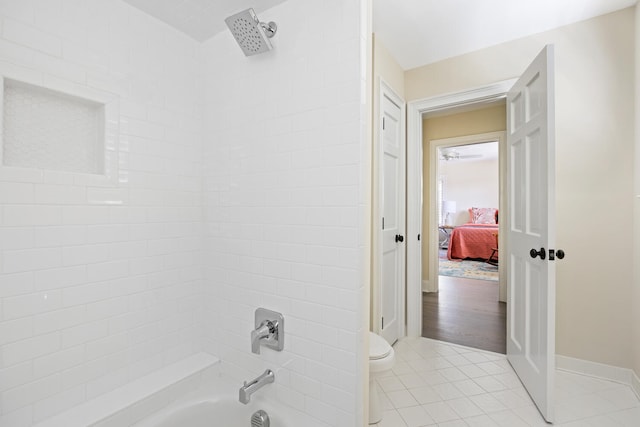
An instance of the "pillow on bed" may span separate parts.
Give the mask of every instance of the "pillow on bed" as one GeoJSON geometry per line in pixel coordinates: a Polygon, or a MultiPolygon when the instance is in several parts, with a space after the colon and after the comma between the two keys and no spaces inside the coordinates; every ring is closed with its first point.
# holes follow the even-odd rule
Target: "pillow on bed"
{"type": "Polygon", "coordinates": [[[497,208],[479,208],[473,207],[468,209],[470,216],[470,222],[476,224],[496,224],[497,214],[497,208]]]}

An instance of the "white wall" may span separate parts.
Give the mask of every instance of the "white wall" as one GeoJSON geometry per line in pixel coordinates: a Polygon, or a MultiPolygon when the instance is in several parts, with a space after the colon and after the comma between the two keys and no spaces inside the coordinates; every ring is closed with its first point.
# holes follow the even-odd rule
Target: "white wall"
{"type": "Polygon", "coordinates": [[[0,175],[0,426],[27,426],[200,350],[201,342],[197,318],[201,310],[202,191],[201,128],[203,75],[198,44],[119,1],[48,1],[16,0],[1,2],[0,70],[9,77],[81,92],[105,94],[119,99],[113,137],[119,137],[119,172],[113,182],[85,175],[30,169],[1,168],[0,175]]]}
{"type": "Polygon", "coordinates": [[[364,26],[360,27],[361,0],[331,1],[290,0],[260,15],[262,21],[276,20],[279,30],[273,41],[275,50],[260,56],[246,58],[227,31],[205,43],[206,78],[205,167],[207,349],[221,357],[223,370],[241,380],[253,378],[268,367],[276,371],[276,388],[279,399],[329,425],[350,427],[364,424],[362,403],[364,333],[369,328],[363,316],[365,296],[363,268],[365,260],[363,246],[368,232],[364,225],[367,181],[363,181],[366,165],[362,155],[369,150],[362,133],[368,110],[364,109],[366,59],[364,26]],[[250,354],[250,338],[255,308],[263,307],[284,313],[286,326],[285,347],[283,353],[264,348],[261,355],[250,354]]]}
{"type": "MultiPolygon", "coordinates": [[[[634,162],[634,189],[633,194],[635,198],[634,203],[634,246],[633,259],[638,260],[640,256],[640,27],[638,24],[640,21],[640,8],[636,6],[635,11],[635,81],[635,129],[634,162]]],[[[633,367],[636,377],[640,378],[640,263],[636,262],[634,264],[633,289],[632,299],[633,303],[632,309],[633,311],[633,335],[632,339],[634,356],[633,367]]],[[[636,386],[640,386],[640,379],[636,386]]]]}
{"type": "Polygon", "coordinates": [[[568,255],[557,265],[557,290],[556,347],[558,354],[626,368],[632,367],[632,303],[633,265],[637,263],[633,256],[633,199],[634,96],[634,8],[625,10],[453,58],[406,72],[406,95],[408,100],[425,98],[433,95],[460,91],[519,76],[547,42],[555,44],[556,102],[556,171],[557,243],[568,255]]]}
{"type": "Polygon", "coordinates": [[[452,200],[456,202],[457,211],[454,217],[453,225],[461,225],[469,222],[469,216],[468,209],[472,207],[478,207],[497,208],[499,200],[499,176],[498,159],[489,160],[461,162],[449,161],[440,161],[439,174],[444,177],[444,188],[445,200],[452,200]]]}

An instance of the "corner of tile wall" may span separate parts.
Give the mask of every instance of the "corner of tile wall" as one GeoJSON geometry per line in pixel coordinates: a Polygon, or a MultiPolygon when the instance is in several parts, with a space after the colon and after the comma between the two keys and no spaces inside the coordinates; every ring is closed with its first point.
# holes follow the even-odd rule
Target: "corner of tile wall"
{"type": "Polygon", "coordinates": [[[357,425],[364,380],[362,337],[369,321],[361,317],[364,301],[363,253],[367,250],[362,187],[363,121],[362,68],[359,0],[317,3],[289,0],[261,14],[260,19],[276,21],[283,31],[275,35],[273,51],[247,58],[227,31],[205,43],[207,109],[205,119],[204,203],[206,236],[205,264],[207,302],[212,326],[206,341],[217,348],[223,372],[240,380],[252,378],[268,367],[276,371],[277,397],[284,403],[298,408],[329,426],[357,425]],[[283,313],[286,323],[285,349],[280,353],[264,348],[260,355],[251,354],[249,340],[254,310],[260,306],[283,313]]]}

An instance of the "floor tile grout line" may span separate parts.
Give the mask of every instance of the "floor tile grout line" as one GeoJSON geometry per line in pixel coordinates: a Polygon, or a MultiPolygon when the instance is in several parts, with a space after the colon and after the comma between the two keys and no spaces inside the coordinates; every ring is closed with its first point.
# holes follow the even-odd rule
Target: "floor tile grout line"
{"type": "MultiPolygon", "coordinates": [[[[494,360],[475,362],[463,365],[435,368],[424,372],[434,372],[454,368],[465,376],[465,379],[451,379],[442,377],[443,382],[436,384],[427,384],[409,388],[398,377],[413,374],[397,374],[391,371],[389,375],[376,380],[380,386],[380,379],[391,381],[395,380],[401,389],[387,392],[380,390],[384,397],[387,407],[383,408],[384,412],[395,413],[397,417],[403,423],[401,427],[405,427],[409,425],[405,420],[402,413],[408,414],[410,408],[420,407],[437,423],[431,425],[438,425],[439,421],[424,406],[444,405],[456,414],[455,420],[459,420],[465,423],[472,418],[487,417],[495,422],[497,414],[513,417],[526,425],[546,425],[540,415],[536,418],[535,406],[522,385],[514,386],[506,383],[509,375],[515,376],[515,380],[519,382],[505,356],[485,350],[478,350],[456,344],[447,343],[425,338],[416,338],[409,342],[403,339],[398,349],[398,360],[407,363],[418,359],[402,360],[402,352],[410,351],[425,359],[424,354],[431,352],[437,357],[451,357],[456,356],[443,349],[452,346],[457,354],[487,353],[499,356],[494,360]],[[420,404],[419,398],[410,391],[428,387],[432,392],[434,386],[446,384],[459,392],[460,396],[446,399],[440,394],[436,393],[440,400],[420,404]],[[471,377],[465,372],[460,370],[460,366],[475,366],[490,362],[499,368],[500,372],[488,372],[480,377],[471,377]],[[461,405],[469,403],[483,413],[473,415],[463,416],[449,403],[455,401],[461,405]],[[490,378],[503,385],[506,389],[495,391],[489,391],[474,381],[483,378],[490,378]],[[502,410],[489,410],[475,402],[483,396],[488,396],[506,408],[502,410]],[[482,393],[468,395],[455,384],[464,381],[470,381],[482,389],[482,393]],[[404,401],[399,400],[395,403],[388,397],[388,393],[393,393],[398,391],[404,391],[397,396],[410,396],[412,400],[408,399],[404,401]],[[506,405],[494,395],[499,393],[503,397],[509,396],[505,392],[510,392],[514,399],[510,405],[506,405]],[[410,404],[410,406],[395,407],[403,404],[410,404]]],[[[628,413],[633,416],[632,411],[637,411],[640,416],[640,399],[629,407],[625,408],[616,407],[614,402],[599,394],[608,392],[618,392],[622,390],[628,390],[628,396],[637,397],[631,387],[627,384],[564,370],[557,370],[566,376],[563,386],[575,389],[566,391],[578,402],[586,397],[597,398],[614,406],[610,410],[596,411],[596,415],[588,416],[583,418],[574,416],[563,423],[572,423],[597,419],[606,419],[612,422],[617,422],[609,415],[624,416],[628,413]],[[590,383],[586,380],[593,380],[604,383],[600,389],[598,383],[590,383]],[[585,392],[574,393],[579,388],[585,392]],[[612,383],[616,386],[606,385],[612,383]]],[[[388,427],[383,423],[379,427],[388,427]]],[[[476,410],[471,409],[471,414],[476,410]]],[[[558,423],[558,427],[564,424],[558,423]]]]}

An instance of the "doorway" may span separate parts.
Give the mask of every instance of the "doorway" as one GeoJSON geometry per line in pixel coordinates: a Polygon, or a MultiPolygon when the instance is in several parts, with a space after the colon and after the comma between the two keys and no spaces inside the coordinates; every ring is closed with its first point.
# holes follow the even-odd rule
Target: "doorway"
{"type": "MultiPolygon", "coordinates": [[[[423,290],[436,291],[437,275],[433,274],[438,269],[434,258],[429,258],[428,254],[423,254],[424,243],[429,242],[427,247],[429,251],[436,252],[438,245],[438,234],[429,231],[438,229],[435,212],[431,212],[428,221],[423,221],[422,209],[432,209],[429,197],[425,198],[425,190],[430,188],[427,182],[423,182],[423,169],[425,156],[430,162],[435,160],[435,155],[428,153],[423,144],[423,115],[428,114],[436,114],[447,115],[453,112],[469,111],[488,104],[501,102],[514,83],[515,79],[500,82],[464,92],[434,97],[410,103],[408,107],[407,186],[407,235],[418,235],[418,240],[408,240],[407,265],[407,295],[422,295],[423,290]],[[423,280],[423,259],[429,264],[429,280],[423,280]],[[423,229],[425,233],[425,238],[419,239],[423,229]]],[[[422,298],[407,298],[407,336],[422,336],[422,317],[423,303],[422,298]]],[[[505,165],[504,144],[500,144],[500,168],[504,171],[505,165]]],[[[500,198],[501,202],[499,209],[504,211],[505,189],[502,185],[500,198]]],[[[503,238],[499,235],[500,247],[504,248],[503,238]]],[[[506,294],[500,292],[500,300],[506,299],[506,294]]]]}
{"type": "MultiPolygon", "coordinates": [[[[466,91],[429,98],[409,104],[408,125],[408,157],[422,154],[422,117],[424,113],[460,106],[470,105],[482,100],[495,100],[507,97],[507,140],[501,158],[507,160],[504,189],[509,195],[509,209],[505,211],[505,196],[501,197],[500,211],[505,212],[507,225],[500,234],[500,248],[507,262],[508,307],[507,318],[507,358],[548,423],[553,421],[553,397],[555,342],[555,265],[546,261],[546,247],[555,247],[555,191],[555,167],[554,48],[547,44],[518,79],[501,82],[466,91]]],[[[416,191],[422,187],[416,184],[408,190],[408,206],[417,210],[408,212],[408,232],[420,230],[422,194],[416,191]]],[[[408,332],[417,333],[421,328],[421,301],[408,304],[408,332]]],[[[413,278],[421,274],[421,247],[416,252],[408,254],[407,275],[413,278]]],[[[422,162],[408,162],[408,183],[415,182],[421,184],[422,162]]],[[[409,281],[408,285],[417,295],[423,286],[409,281]]],[[[549,249],[549,261],[554,261],[555,249],[549,249]]],[[[436,242],[436,236],[430,236],[430,240],[436,242]]],[[[430,225],[435,221],[431,214],[430,225]]]]}
{"type": "MultiPolygon", "coordinates": [[[[424,171],[430,175],[424,181],[429,183],[430,189],[425,194],[425,198],[433,206],[423,212],[423,223],[425,228],[429,226],[428,211],[435,215],[435,229],[430,229],[429,234],[438,234],[438,241],[435,248],[431,248],[428,241],[424,242],[423,252],[435,260],[423,260],[423,280],[429,282],[432,278],[428,267],[434,266],[434,284],[426,291],[438,291],[441,276],[457,277],[498,282],[499,276],[499,213],[500,189],[499,144],[505,139],[502,131],[485,134],[425,141],[435,148],[432,152],[436,157],[434,164],[436,169],[431,171],[426,163],[424,171]]],[[[494,108],[489,111],[498,118],[498,127],[504,124],[504,105],[494,108]]],[[[433,118],[424,120],[426,130],[434,123],[433,118]]],[[[467,116],[455,115],[453,122],[464,120],[467,116]]]]}
{"type": "Polygon", "coordinates": [[[506,115],[504,98],[491,101],[424,114],[422,123],[423,139],[423,228],[431,238],[423,240],[422,275],[423,286],[422,303],[422,336],[499,353],[506,353],[506,307],[504,302],[499,302],[500,292],[499,269],[498,239],[499,233],[498,216],[501,196],[500,165],[499,147],[505,141],[506,115]]]}

